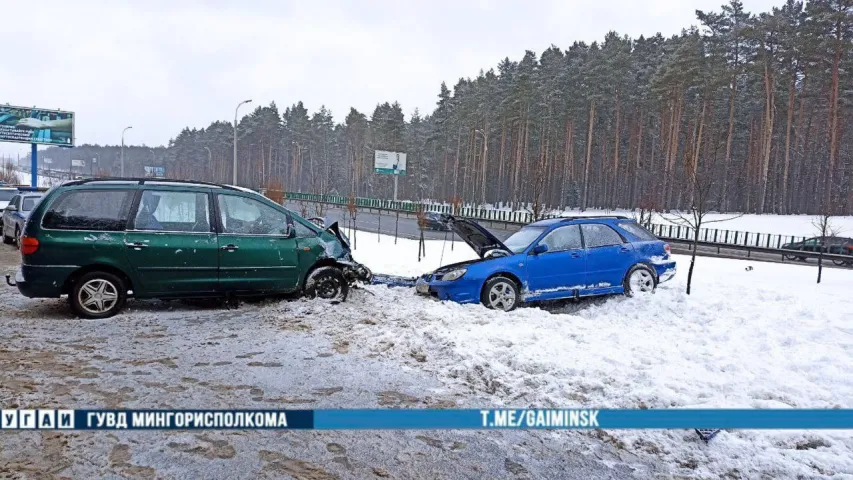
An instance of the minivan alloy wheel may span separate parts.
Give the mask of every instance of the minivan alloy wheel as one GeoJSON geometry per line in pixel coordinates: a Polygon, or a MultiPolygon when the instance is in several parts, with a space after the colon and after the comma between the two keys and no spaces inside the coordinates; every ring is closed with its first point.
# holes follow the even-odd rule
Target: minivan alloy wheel
{"type": "Polygon", "coordinates": [[[97,315],[102,314],[108,311],[115,305],[119,298],[117,287],[107,280],[100,278],[96,278],[85,283],[78,291],[78,301],[80,306],[89,313],[97,315]]]}

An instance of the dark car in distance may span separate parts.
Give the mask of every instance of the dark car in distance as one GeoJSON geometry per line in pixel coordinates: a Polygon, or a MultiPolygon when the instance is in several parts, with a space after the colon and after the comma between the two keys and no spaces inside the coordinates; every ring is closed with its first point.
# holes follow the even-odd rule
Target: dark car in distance
{"type": "Polygon", "coordinates": [[[249,189],[208,183],[157,179],[92,179],[67,182],[49,191],[31,213],[20,240],[22,263],[15,277],[15,285],[23,295],[32,298],[55,298],[66,294],[74,312],[86,318],[107,318],[120,311],[130,293],[136,298],[173,298],[258,295],[298,292],[336,302],[345,300],[351,283],[370,280],[370,271],[352,259],[348,242],[335,224],[324,230],[280,205],[249,189]]]}
{"type": "MultiPolygon", "coordinates": [[[[796,250],[814,253],[820,253],[820,252],[832,254],[849,255],[853,256],[853,239],[845,237],[831,236],[823,236],[821,237],[814,237],[805,239],[801,241],[784,244],[781,248],[788,250],[796,250]]],[[[786,259],[793,260],[805,261],[806,257],[793,253],[784,255],[786,259]]],[[[832,261],[837,265],[848,265],[853,264],[853,257],[850,261],[846,261],[835,259],[832,261]]]]}
{"type": "Polygon", "coordinates": [[[450,227],[443,221],[443,214],[439,212],[424,212],[422,224],[422,228],[428,230],[446,231],[450,231],[450,227]]]}

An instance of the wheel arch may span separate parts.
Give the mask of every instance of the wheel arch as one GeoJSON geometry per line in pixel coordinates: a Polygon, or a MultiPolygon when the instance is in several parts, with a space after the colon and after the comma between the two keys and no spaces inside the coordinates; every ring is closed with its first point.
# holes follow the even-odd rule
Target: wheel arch
{"type": "Polygon", "coordinates": [[[343,265],[335,259],[327,257],[323,257],[317,259],[306,271],[304,275],[301,277],[300,282],[299,288],[304,289],[307,283],[307,280],[313,271],[317,270],[318,268],[330,266],[336,267],[343,270],[343,265]]]}
{"type": "Polygon", "coordinates": [[[511,272],[504,270],[503,270],[492,273],[485,278],[481,286],[480,291],[480,295],[482,296],[484,292],[485,287],[489,280],[500,276],[505,277],[511,280],[515,283],[519,290],[519,294],[523,294],[524,284],[517,275],[511,272]]]}
{"type": "Polygon", "coordinates": [[[98,263],[84,266],[76,270],[69,275],[64,282],[61,293],[66,294],[70,294],[72,288],[75,281],[82,276],[88,273],[98,271],[108,272],[121,278],[125,283],[125,287],[129,290],[135,291],[133,283],[130,277],[121,269],[111,265],[98,263]]]}

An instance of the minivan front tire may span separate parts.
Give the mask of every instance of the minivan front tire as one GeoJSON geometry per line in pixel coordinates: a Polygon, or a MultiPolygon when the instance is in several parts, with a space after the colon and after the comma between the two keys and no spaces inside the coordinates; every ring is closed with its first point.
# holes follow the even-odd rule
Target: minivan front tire
{"type": "Polygon", "coordinates": [[[103,271],[93,271],[85,274],[76,279],[69,295],[69,301],[73,310],[82,317],[92,319],[99,319],[112,317],[124,307],[127,297],[127,287],[122,279],[116,275],[103,271]]]}

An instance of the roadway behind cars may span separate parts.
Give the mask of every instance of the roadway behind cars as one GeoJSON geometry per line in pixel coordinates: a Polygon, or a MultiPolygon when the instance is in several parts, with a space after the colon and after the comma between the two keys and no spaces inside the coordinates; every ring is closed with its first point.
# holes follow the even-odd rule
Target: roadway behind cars
{"type": "MultiPolygon", "coordinates": [[[[395,226],[397,215],[389,212],[382,212],[360,209],[357,213],[355,225],[360,232],[358,238],[366,238],[371,233],[379,232],[386,235],[395,235],[395,227],[400,237],[418,239],[421,232],[415,215],[399,214],[399,224],[395,226]]],[[[756,261],[779,263],[792,263],[817,266],[817,259],[793,260],[784,259],[779,255],[756,252],[750,253],[742,250],[710,247],[700,246],[697,250],[697,255],[722,258],[745,259],[756,261]]],[[[478,222],[502,241],[518,230],[521,226],[499,222],[484,221],[478,222]]],[[[350,214],[344,209],[330,207],[324,204],[324,215],[327,225],[337,220],[343,228],[351,228],[350,214]]],[[[428,240],[440,240],[444,239],[460,241],[461,240],[450,232],[428,230],[423,230],[424,238],[428,240]]],[[[670,241],[673,253],[689,255],[691,251],[689,242],[670,241]]],[[[298,202],[286,202],[284,206],[299,213],[301,206],[298,202]]],[[[832,268],[851,268],[851,266],[838,266],[825,259],[822,266],[832,268]]],[[[306,203],[311,213],[317,204],[306,203]]]]}

